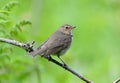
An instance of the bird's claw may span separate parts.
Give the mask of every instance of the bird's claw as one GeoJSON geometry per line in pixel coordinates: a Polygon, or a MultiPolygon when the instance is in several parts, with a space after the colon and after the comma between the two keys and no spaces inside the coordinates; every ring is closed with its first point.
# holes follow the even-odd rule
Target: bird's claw
{"type": "Polygon", "coordinates": [[[46,55],[41,55],[41,57],[43,57],[47,59],[48,59],[49,62],[51,60],[51,56],[48,55],[44,56],[46,55]]]}
{"type": "Polygon", "coordinates": [[[64,63],[63,66],[67,66],[68,65],[64,63]]]}

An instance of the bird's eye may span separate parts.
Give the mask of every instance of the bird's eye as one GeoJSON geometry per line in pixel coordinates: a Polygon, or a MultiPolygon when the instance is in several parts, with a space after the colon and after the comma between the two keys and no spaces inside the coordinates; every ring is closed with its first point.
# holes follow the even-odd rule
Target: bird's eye
{"type": "Polygon", "coordinates": [[[66,25],[66,29],[69,29],[68,25],[67,27],[66,25]]]}

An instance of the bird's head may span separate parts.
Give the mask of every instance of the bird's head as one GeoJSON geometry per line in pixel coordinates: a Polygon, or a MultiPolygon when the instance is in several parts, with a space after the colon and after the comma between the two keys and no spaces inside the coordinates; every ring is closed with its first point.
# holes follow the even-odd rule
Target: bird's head
{"type": "Polygon", "coordinates": [[[67,24],[62,25],[59,29],[59,31],[60,31],[65,34],[72,35],[72,30],[77,27],[67,24]]]}

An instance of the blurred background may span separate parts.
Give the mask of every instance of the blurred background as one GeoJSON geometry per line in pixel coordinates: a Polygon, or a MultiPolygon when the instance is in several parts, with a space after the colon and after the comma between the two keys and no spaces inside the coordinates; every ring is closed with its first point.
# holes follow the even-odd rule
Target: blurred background
{"type": "MultiPolygon", "coordinates": [[[[8,38],[18,40],[22,42],[33,42],[31,41],[36,40],[35,47],[37,47],[45,40],[60,26],[67,23],[72,25],[79,26],[74,31],[74,37],[72,45],[69,50],[62,58],[72,69],[79,73],[83,75],[87,78],[95,83],[111,83],[120,76],[120,0],[13,0],[0,0],[0,37],[8,38]],[[26,23],[25,19],[32,22],[32,25],[22,26],[26,23]],[[19,21],[23,20],[22,22],[19,21]]],[[[34,58],[27,56],[27,54],[24,50],[14,46],[0,42],[0,83],[62,83],[74,83],[72,82],[81,83],[85,83],[67,71],[44,59],[38,56],[34,58]]],[[[54,55],[53,58],[58,60],[54,55]]]]}

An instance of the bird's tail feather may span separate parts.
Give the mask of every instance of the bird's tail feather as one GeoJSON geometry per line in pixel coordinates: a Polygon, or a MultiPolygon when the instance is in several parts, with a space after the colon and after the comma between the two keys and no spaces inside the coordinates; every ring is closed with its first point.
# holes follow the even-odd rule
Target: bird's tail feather
{"type": "Polygon", "coordinates": [[[30,56],[31,54],[34,58],[36,55],[40,55],[44,52],[39,50],[35,49],[37,50],[33,50],[35,51],[29,53],[30,56]]]}
{"type": "Polygon", "coordinates": [[[37,55],[37,52],[35,51],[31,52],[28,54],[31,55],[34,57],[37,55]]]}
{"type": "Polygon", "coordinates": [[[45,46],[43,47],[39,47],[32,52],[29,53],[30,56],[31,54],[34,58],[36,55],[40,55],[44,54],[45,50],[46,52],[46,47],[45,46]]]}

